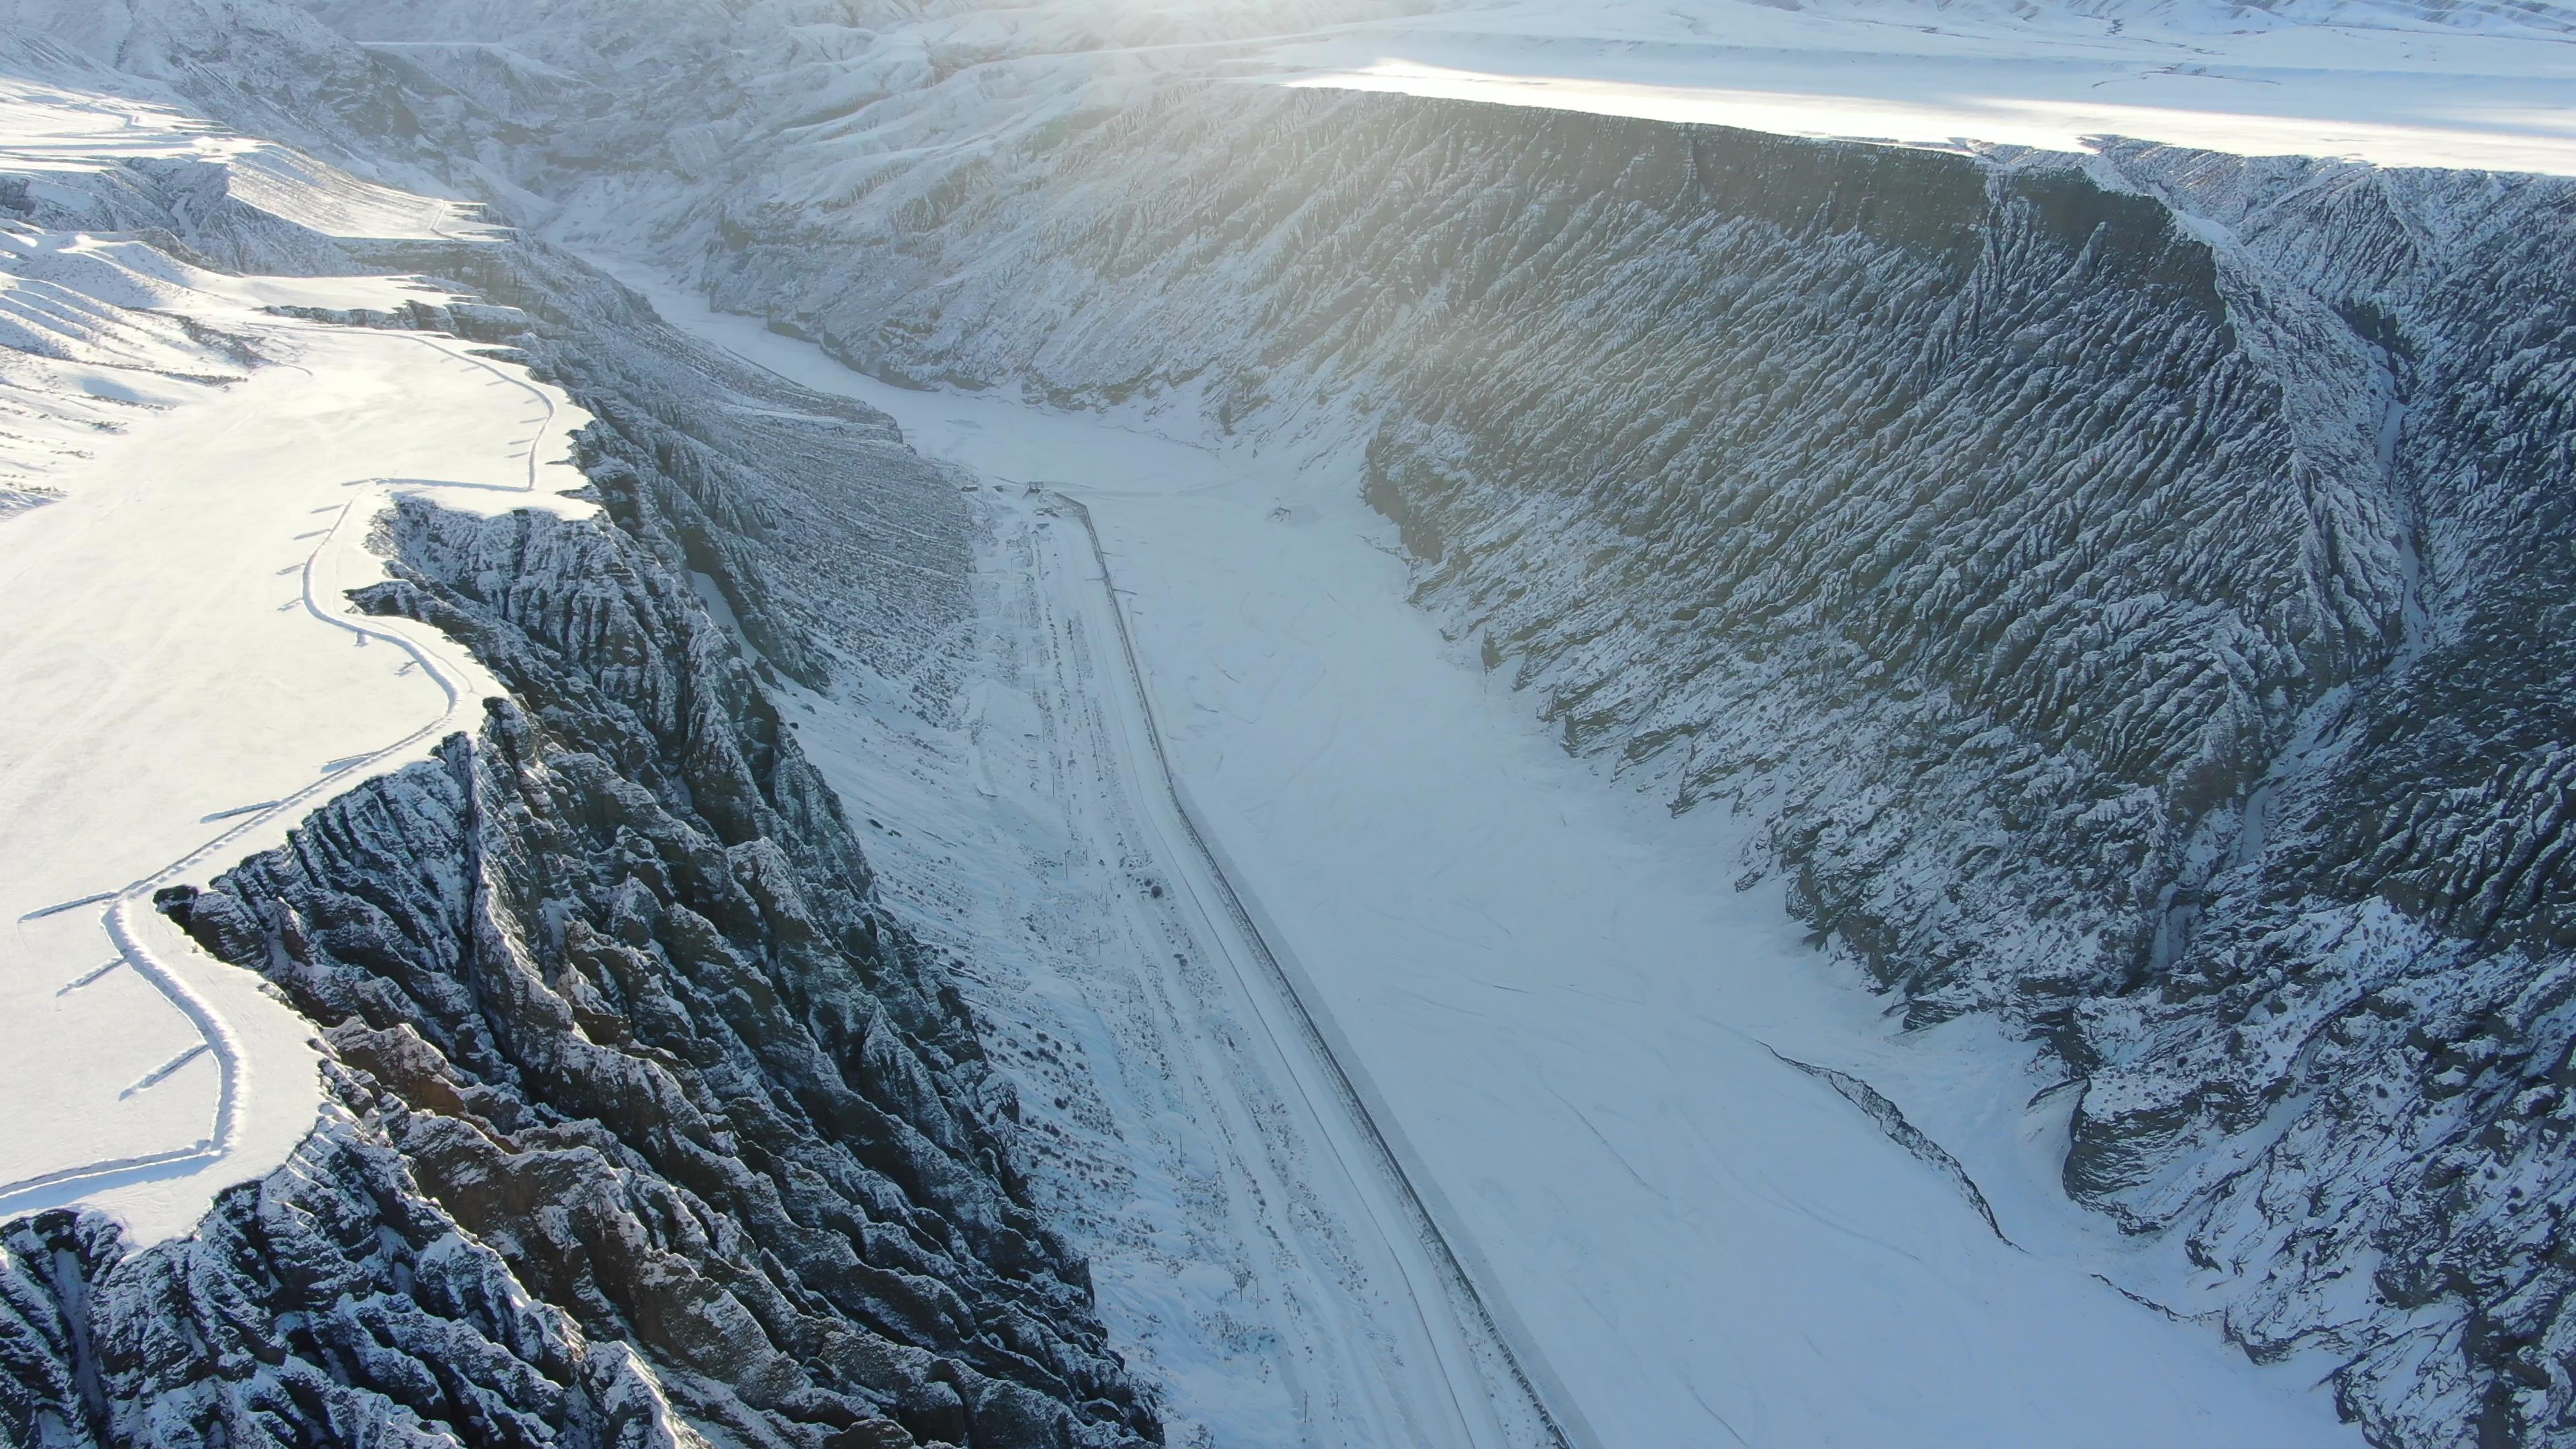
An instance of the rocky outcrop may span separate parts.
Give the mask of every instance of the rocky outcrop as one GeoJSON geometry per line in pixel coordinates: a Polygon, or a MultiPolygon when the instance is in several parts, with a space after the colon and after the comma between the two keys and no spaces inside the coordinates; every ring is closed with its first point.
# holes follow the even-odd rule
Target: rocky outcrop
{"type": "MultiPolygon", "coordinates": [[[[216,71],[267,75],[248,26],[147,52],[200,58],[169,73],[245,116],[265,106],[321,139],[435,161],[470,185],[587,194],[597,216],[636,215],[624,240],[698,258],[721,305],[765,315],[890,380],[1024,388],[1068,406],[1203,402],[1218,425],[1305,448],[1359,442],[1369,496],[1405,530],[1424,604],[1565,733],[1685,809],[1734,803],[1769,824],[1747,878],[1779,871],[1819,938],[1867,967],[1918,1024],[1986,1012],[2049,1044],[2074,1096],[2068,1189],[2201,1265],[2197,1295],[2254,1354],[2334,1353],[2344,1408],[2381,1444],[2550,1443],[2576,1429],[2576,1325],[2563,1227],[2576,1200],[2565,744],[2576,703],[2563,609],[2575,310],[2564,275],[2576,194],[2562,181],[2110,148],[2100,158],[1935,155],[1559,113],[1165,80],[1138,54],[1075,61],[997,29],[918,47],[744,7],[720,77],[677,85],[686,27],[624,33],[564,0],[518,42],[587,90],[450,41],[484,34],[472,0],[380,8],[314,0],[312,14],[412,49],[366,56],[308,26],[257,32],[330,48],[337,88],[239,87],[216,71]],[[639,94],[658,122],[629,152],[617,146],[639,94]]],[[[609,407],[609,443],[659,509],[620,520],[700,560],[781,670],[809,679],[840,659],[796,652],[835,610],[762,632],[801,592],[691,537],[746,536],[719,474],[661,463],[768,425],[609,407]]]]}
{"type": "Polygon", "coordinates": [[[757,367],[690,341],[660,320],[637,295],[559,252],[529,241],[507,246],[408,247],[388,254],[402,265],[443,278],[481,301],[461,307],[417,302],[395,313],[334,315],[324,320],[445,332],[500,348],[575,395],[596,420],[577,442],[613,518],[669,569],[697,576],[716,591],[764,668],[814,690],[866,681],[897,686],[914,709],[937,715],[952,702],[951,656],[969,627],[967,518],[955,478],[910,450],[888,417],[850,399],[809,392],[757,367]]]}
{"type": "Polygon", "coordinates": [[[673,1415],[655,1379],[625,1343],[590,1340],[559,1311],[529,1299],[504,1261],[425,1197],[386,1132],[403,1111],[349,1072],[333,1073],[341,1104],[277,1175],[223,1195],[193,1238],[135,1255],[105,1219],[59,1211],[17,1221],[0,1233],[0,1438],[28,1449],[87,1449],[91,1446],[310,1443],[577,1445],[608,1449],[670,1449],[704,1442],[673,1415]]]}
{"type": "MultiPolygon", "coordinates": [[[[210,952],[267,974],[329,1047],[336,1106],[286,1168],[225,1194],[195,1237],[133,1252],[105,1219],[57,1212],[0,1228],[0,1440],[33,1446],[407,1443],[800,1446],[1110,1446],[1160,1441],[1153,1405],[1105,1344],[1084,1265],[1039,1219],[1016,1163],[1014,1091],[989,1068],[949,969],[892,923],[836,799],[804,760],[772,700],[792,683],[894,685],[935,709],[967,606],[965,520],[952,482],[908,451],[884,417],[687,345],[615,284],[538,247],[489,242],[375,249],[374,260],[452,276],[492,298],[336,321],[449,330],[523,360],[572,391],[599,421],[577,441],[602,517],[464,516],[409,500],[376,531],[398,577],[361,595],[364,607],[426,620],[463,642],[507,689],[429,761],[369,782],[311,815],[284,846],[161,903],[210,952]],[[709,614],[712,595],[752,647],[709,614]]],[[[92,174],[48,191],[54,221],[120,222],[201,259],[353,261],[238,205],[191,205],[196,173],[145,168],[92,174]]]]}
{"type": "MultiPolygon", "coordinates": [[[[356,1443],[387,1432],[476,1443],[651,1443],[653,1434],[748,1445],[1123,1445],[1157,1437],[1152,1414],[1103,1342],[1082,1266],[1036,1218],[1012,1160],[1013,1093],[985,1068],[965,1007],[933,961],[886,918],[836,802],[786,737],[752,671],[682,579],[617,530],[535,514],[476,519],[411,501],[384,529],[403,577],[366,593],[367,607],[425,618],[463,639],[512,691],[429,762],[367,784],[319,811],[280,849],[163,903],[213,953],[264,971],[324,1028],[347,1108],[275,1176],[229,1194],[198,1238],[126,1257],[104,1221],[58,1214],[14,1226],[0,1283],[11,1316],[0,1324],[0,1423],[26,1444],[356,1443]]],[[[609,474],[627,512],[641,511],[639,478],[609,474]]]]}
{"type": "Polygon", "coordinates": [[[360,788],[310,819],[286,850],[250,861],[168,907],[210,951],[270,974],[378,1094],[389,1139],[432,1200],[590,1337],[635,1343],[692,1420],[741,1444],[904,1443],[1039,1444],[1134,1443],[1153,1423],[1102,1343],[1081,1266],[1034,1217],[1009,1155],[1010,1088],[985,1070],[965,1009],[931,962],[872,905],[872,881],[833,799],[785,736],[750,670],[680,582],[598,527],[529,514],[481,521],[409,502],[388,528],[403,578],[365,594],[368,608],[424,618],[462,639],[510,686],[476,737],[450,740],[437,761],[360,788]]]}

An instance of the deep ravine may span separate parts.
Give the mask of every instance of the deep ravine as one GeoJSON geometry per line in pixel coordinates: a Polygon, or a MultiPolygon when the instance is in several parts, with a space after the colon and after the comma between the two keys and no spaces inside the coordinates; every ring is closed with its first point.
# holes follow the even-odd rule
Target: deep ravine
{"type": "MultiPolygon", "coordinates": [[[[1740,810],[1755,826],[1735,859],[1693,862],[1712,901],[1765,892],[1917,1033],[1990,1030],[2041,1053],[2013,1133],[2065,1118],[2056,1182],[2155,1260],[2177,1303],[2256,1359],[2317,1366],[2343,1414],[2383,1445],[2554,1443],[2576,1425],[2576,1326],[2563,1228],[2576,1186],[2567,603],[2576,193],[2564,179],[2228,157],[2112,140],[2092,154],[1943,154],[1536,110],[1239,84],[1129,49],[1119,21],[1073,50],[1007,28],[941,49],[878,48],[875,24],[809,28],[793,6],[749,5],[713,70],[692,64],[706,14],[644,32],[567,2],[502,37],[475,5],[239,4],[62,19],[59,39],[155,71],[228,121],[483,194],[554,237],[640,255],[878,379],[1148,416],[1196,441],[1332,459],[1392,527],[1422,615],[1577,755],[1683,817],[1740,810]]],[[[588,659],[603,602],[571,589],[549,626],[617,710],[518,708],[538,763],[488,777],[552,802],[551,749],[598,760],[708,840],[843,858],[757,688],[702,736],[653,679],[698,620],[675,581],[703,575],[754,652],[728,669],[810,690],[865,676],[936,710],[970,614],[959,488],[846,403],[716,410],[626,349],[652,326],[626,299],[540,247],[393,257],[594,340],[483,337],[541,355],[604,421],[592,476],[672,605],[634,657],[588,659]],[[856,434],[882,488],[841,488],[837,449],[856,434]]],[[[843,903],[784,911],[884,977],[895,1033],[852,1091],[932,1144],[885,1174],[941,1260],[931,1277],[978,1291],[881,1339],[973,1322],[1002,1346],[865,1368],[804,1328],[806,1272],[791,1255],[723,1290],[792,1346],[757,1384],[710,1383],[690,1412],[794,1420],[825,1381],[928,1435],[999,1402],[1084,1435],[1146,1433],[1151,1412],[1101,1352],[1067,1253],[1026,1222],[964,1012],[936,991],[936,963],[856,929],[861,873],[843,903]]],[[[489,929],[583,1019],[549,974],[585,950],[726,959],[664,900],[623,926],[624,876],[534,886],[489,929]]],[[[208,905],[205,930],[296,980],[322,1015],[388,1011],[272,905],[351,892],[255,867],[267,904],[208,905]]],[[[201,255],[245,266],[303,246],[159,174],[107,222],[172,227],[201,255]]],[[[440,571],[425,552],[397,606],[471,625],[550,598],[440,571]]],[[[415,1029],[452,1067],[527,1072],[474,1009],[422,1001],[415,1029]]],[[[769,1101],[841,1101],[827,1074],[763,1057],[770,1030],[730,1025],[769,1101]]],[[[642,1299],[572,1271],[555,1281],[574,1327],[639,1326],[642,1299]]],[[[687,904],[736,957],[807,929],[727,916],[687,904]]],[[[61,1285],[24,1290],[49,1344],[83,1336],[61,1285]]],[[[795,1023],[824,1058],[881,1034],[857,1020],[795,1023]]],[[[416,517],[391,537],[451,560],[479,549],[416,517]]],[[[690,851],[654,846],[634,868],[646,890],[690,851]]],[[[503,771],[505,730],[448,776],[503,771]]],[[[569,1348],[545,1360],[559,1387],[595,1371],[569,1348]]],[[[1180,25],[1193,45],[1242,33],[1222,17],[1180,25]]],[[[550,1423],[605,1423],[574,1394],[550,1423]]],[[[685,1332],[661,1349],[689,1390],[685,1332]]],[[[482,950],[483,914],[445,924],[482,950]]]]}

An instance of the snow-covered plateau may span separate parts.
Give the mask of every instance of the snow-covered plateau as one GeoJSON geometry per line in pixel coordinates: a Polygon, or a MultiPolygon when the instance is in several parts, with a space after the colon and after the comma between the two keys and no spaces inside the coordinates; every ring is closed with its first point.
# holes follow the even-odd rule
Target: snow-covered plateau
{"type": "Polygon", "coordinates": [[[2239,153],[2348,157],[2386,166],[2439,166],[2576,174],[2576,121],[2566,102],[2576,78],[2576,32],[2562,6],[2436,5],[2299,0],[2286,3],[1938,3],[1615,0],[1575,8],[1553,0],[1437,9],[1343,35],[1282,43],[1266,73],[1287,84],[1385,91],[1973,151],[2004,144],[2073,152],[2104,136],[2239,153]]]}
{"type": "Polygon", "coordinates": [[[1439,0],[0,0],[0,1020],[0,1441],[32,1445],[499,1444],[796,1446],[2546,1445],[2576,1438],[2576,1098],[2576,658],[2568,652],[2576,433],[2576,11],[2557,3],[1439,0]]]}
{"type": "MultiPolygon", "coordinates": [[[[13,225],[0,240],[0,321],[8,340],[7,498],[21,507],[0,572],[1,654],[13,704],[0,728],[0,874],[13,927],[0,961],[0,1058],[11,1063],[13,1128],[0,1147],[0,1211],[15,1213],[81,1199],[111,1204],[145,1243],[191,1230],[213,1189],[275,1167],[307,1133],[318,1107],[309,1026],[178,942],[148,907],[152,890],[275,842],[312,806],[371,775],[412,762],[488,687],[436,633],[346,618],[341,592],[381,576],[364,545],[371,519],[396,493],[437,492],[464,510],[589,510],[559,497],[584,481],[561,457],[583,418],[553,391],[451,339],[314,326],[287,313],[452,300],[395,277],[241,277],[215,273],[130,236],[13,225]]],[[[27,210],[79,205],[120,161],[273,155],[113,98],[16,83],[0,106],[0,129],[42,140],[19,151],[27,210]]],[[[451,211],[342,178],[268,214],[332,242],[441,237],[451,211]]]]}

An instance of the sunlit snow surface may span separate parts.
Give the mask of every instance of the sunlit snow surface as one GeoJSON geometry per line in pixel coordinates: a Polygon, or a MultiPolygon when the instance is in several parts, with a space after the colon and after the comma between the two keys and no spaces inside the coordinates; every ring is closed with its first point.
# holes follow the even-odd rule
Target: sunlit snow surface
{"type": "MultiPolygon", "coordinates": [[[[1678,818],[1566,756],[1497,677],[1484,676],[1410,606],[1390,527],[1357,501],[1350,458],[1282,461],[1168,441],[1144,417],[1069,417],[997,398],[901,391],[852,374],[811,348],[657,286],[666,316],[810,386],[854,394],[896,415],[917,448],[976,470],[997,517],[1026,518],[1031,482],[1086,500],[1108,545],[1177,768],[1271,925],[1293,952],[1448,1212],[1602,1446],[1687,1444],[2112,1446],[2351,1445],[2310,1362],[2257,1369],[2208,1326],[2176,1323],[2119,1295],[2097,1272],[2191,1310],[2191,1288],[2067,1204],[2056,1188],[2064,1094],[2035,1106],[2029,1053],[1973,1022],[1900,1037],[1875,998],[1804,945],[1774,885],[1730,891],[1743,826],[1705,810],[1678,818]],[[2001,1241],[1950,1181],[1907,1154],[1827,1084],[1781,1063],[1774,1051],[1864,1077],[1967,1165],[2017,1247],[2001,1241]]],[[[1219,1443],[1299,1442],[1214,1336],[1190,1333],[1227,1286],[1177,1279],[1163,1217],[1141,1199],[1132,1209],[1155,1237],[1088,1241],[1110,1325],[1172,1386],[1175,1424],[1210,1423],[1219,1443]]],[[[981,838],[978,764],[938,795],[835,780],[941,839],[930,859],[981,838]]],[[[970,716],[1001,728],[1010,684],[991,681],[970,716]]],[[[812,718],[801,734],[829,771],[838,724],[812,718]]],[[[1106,1064],[1120,1044],[1075,1031],[1076,1053],[1106,1064]]]]}
{"type": "MultiPolygon", "coordinates": [[[[384,577],[366,534],[393,492],[427,490],[451,507],[589,509],[556,496],[582,479],[562,458],[583,416],[559,393],[449,337],[318,325],[272,308],[384,309],[447,298],[400,277],[236,278],[182,263],[141,240],[0,224],[0,673],[11,706],[0,714],[0,1210],[0,1217],[78,1201],[108,1208],[144,1243],[191,1230],[216,1190],[274,1169],[308,1132],[321,1105],[311,1024],[262,991],[257,977],[201,954],[150,908],[153,888],[206,878],[282,838],[307,810],[372,774],[411,762],[490,687],[460,649],[424,626],[355,617],[342,593],[384,577]]],[[[147,103],[24,80],[0,81],[0,165],[41,189],[138,158],[224,163],[234,198],[328,238],[463,238],[485,230],[454,203],[392,191],[147,103]]]]}
{"type": "Polygon", "coordinates": [[[1995,145],[2081,151],[2089,137],[2118,135],[2234,153],[2346,156],[2388,166],[2447,166],[2576,174],[2576,38],[2558,7],[2460,7],[2438,22],[2403,4],[2289,4],[2279,14],[2214,3],[2061,6],[1885,0],[1824,0],[1801,7],[1742,0],[1524,0],[1448,6],[1421,17],[1279,46],[1255,72],[1286,84],[1352,88],[1945,147],[1995,145]]]}
{"type": "Polygon", "coordinates": [[[376,185],[272,143],[235,134],[159,101],[97,92],[26,72],[41,63],[25,52],[0,52],[0,172],[32,174],[40,187],[46,174],[78,175],[136,162],[192,161],[224,165],[231,197],[325,236],[377,240],[463,240],[496,234],[467,204],[376,185]]]}

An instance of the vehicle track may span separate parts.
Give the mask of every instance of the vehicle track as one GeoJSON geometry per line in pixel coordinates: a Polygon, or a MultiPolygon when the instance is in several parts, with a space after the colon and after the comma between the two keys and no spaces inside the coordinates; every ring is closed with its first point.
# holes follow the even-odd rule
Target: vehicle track
{"type": "Polygon", "coordinates": [[[1184,838],[1173,875],[1196,897],[1204,879],[1218,909],[1205,912],[1224,939],[1212,942],[1241,979],[1248,955],[1260,980],[1240,979],[1257,1021],[1292,1068],[1288,1077],[1323,1132],[1326,1146],[1354,1183],[1406,1280],[1401,1286],[1426,1339],[1436,1348],[1456,1425],[1468,1444],[1508,1442],[1498,1416],[1487,1403],[1489,1376],[1467,1361],[1466,1335],[1482,1336],[1552,1449],[1598,1449],[1598,1442],[1515,1318],[1480,1287],[1450,1229],[1444,1226],[1394,1138],[1333,1042],[1336,1035],[1256,916],[1258,907],[1239,885],[1170,761],[1140,660],[1096,525],[1080,499],[1049,490],[1047,502],[1079,523],[1099,582],[1154,774],[1184,838]],[[1319,1067],[1330,1101],[1317,1101],[1297,1063],[1319,1067]],[[1421,1262],[1403,1250],[1407,1240],[1421,1250],[1421,1262]]]}
{"type": "MultiPolygon", "coordinates": [[[[149,947],[134,916],[155,894],[283,816],[304,811],[383,762],[454,729],[468,691],[467,673],[406,633],[322,604],[315,574],[354,516],[372,517],[400,491],[450,487],[489,489],[495,486],[428,479],[359,479],[360,493],[345,503],[300,567],[301,603],[311,617],[364,638],[385,641],[403,650],[441,689],[446,699],[438,717],[385,747],[339,761],[303,789],[244,816],[188,853],[108,896],[101,923],[119,957],[189,1021],[218,1065],[217,1098],[208,1135],[188,1147],[96,1161],[0,1184],[0,1216],[11,1211],[14,1198],[76,1184],[98,1189],[170,1175],[172,1169],[213,1164],[233,1152],[239,1143],[242,1103],[250,1083],[250,1062],[233,1028],[177,968],[149,947]]],[[[376,335],[415,342],[531,393],[545,409],[545,419],[525,445],[527,482],[506,491],[536,494],[540,451],[560,416],[556,403],[542,388],[448,345],[442,336],[279,322],[272,330],[340,335],[376,335]]]]}

